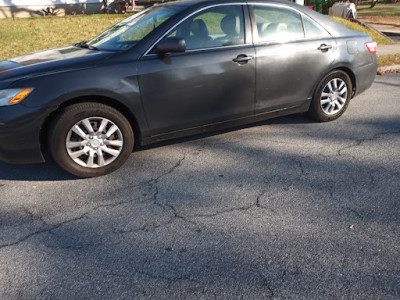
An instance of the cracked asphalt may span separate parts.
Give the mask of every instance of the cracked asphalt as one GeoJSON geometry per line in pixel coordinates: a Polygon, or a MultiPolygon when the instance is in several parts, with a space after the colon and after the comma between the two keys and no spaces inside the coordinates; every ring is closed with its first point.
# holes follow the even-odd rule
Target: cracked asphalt
{"type": "Polygon", "coordinates": [[[346,113],[337,122],[317,123],[302,115],[280,118],[226,131],[167,142],[135,151],[122,169],[108,176],[90,179],[77,179],[67,174],[52,163],[20,166],[0,163],[0,299],[296,299],[400,299],[400,73],[377,77],[372,88],[352,101],[346,113]]]}

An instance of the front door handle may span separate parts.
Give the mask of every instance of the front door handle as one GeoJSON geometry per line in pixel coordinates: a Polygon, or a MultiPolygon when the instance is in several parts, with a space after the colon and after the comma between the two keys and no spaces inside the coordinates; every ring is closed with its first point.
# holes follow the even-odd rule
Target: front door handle
{"type": "Polygon", "coordinates": [[[321,50],[322,52],[326,52],[333,47],[332,46],[332,45],[321,44],[318,48],[318,50],[321,50]]]}
{"type": "Polygon", "coordinates": [[[232,60],[232,61],[237,63],[240,64],[245,64],[249,61],[253,59],[253,57],[252,56],[242,55],[238,55],[237,57],[232,60]]]}

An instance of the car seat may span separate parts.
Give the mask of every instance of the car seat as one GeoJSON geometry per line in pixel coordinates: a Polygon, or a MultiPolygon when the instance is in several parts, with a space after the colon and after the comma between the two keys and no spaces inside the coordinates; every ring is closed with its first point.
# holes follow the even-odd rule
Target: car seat
{"type": "Polygon", "coordinates": [[[225,34],[225,36],[221,37],[215,39],[215,44],[223,46],[224,45],[234,45],[238,44],[243,43],[243,39],[240,38],[239,34],[236,29],[237,25],[237,17],[233,15],[226,15],[221,21],[220,26],[222,30],[225,34]]]}
{"type": "Polygon", "coordinates": [[[199,19],[197,19],[192,22],[190,26],[191,36],[186,40],[187,48],[188,49],[196,49],[209,47],[212,41],[212,39],[209,35],[209,33],[206,25],[203,20],[199,19]]]}

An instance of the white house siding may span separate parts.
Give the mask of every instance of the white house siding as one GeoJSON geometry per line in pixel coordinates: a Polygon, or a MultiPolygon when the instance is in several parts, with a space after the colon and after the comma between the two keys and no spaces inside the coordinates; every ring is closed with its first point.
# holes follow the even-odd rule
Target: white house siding
{"type": "Polygon", "coordinates": [[[102,3],[102,0],[0,0],[0,7],[19,6],[46,6],[57,5],[76,4],[81,4],[98,3],[102,3]]]}

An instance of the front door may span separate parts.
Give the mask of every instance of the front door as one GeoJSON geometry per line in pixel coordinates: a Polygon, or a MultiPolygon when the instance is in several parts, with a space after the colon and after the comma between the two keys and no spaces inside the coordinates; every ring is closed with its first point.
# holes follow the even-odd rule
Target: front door
{"type": "Polygon", "coordinates": [[[150,52],[140,60],[138,69],[140,89],[147,120],[152,131],[152,136],[209,124],[254,114],[255,72],[254,47],[245,35],[244,17],[242,5],[225,5],[208,8],[190,16],[170,31],[165,38],[172,37],[185,38],[187,49],[184,53],[171,53],[161,56],[150,52]]]}

